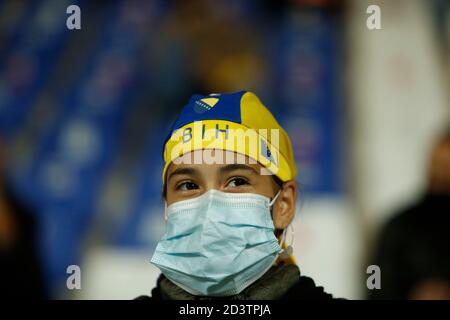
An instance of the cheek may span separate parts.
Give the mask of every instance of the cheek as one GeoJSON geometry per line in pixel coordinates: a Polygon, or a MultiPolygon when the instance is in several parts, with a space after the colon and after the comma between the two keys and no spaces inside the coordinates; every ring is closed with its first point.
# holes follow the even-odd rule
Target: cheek
{"type": "Polygon", "coordinates": [[[273,198],[274,196],[278,191],[274,186],[271,178],[265,179],[264,179],[260,177],[253,183],[253,187],[256,193],[260,194],[269,198],[273,198]]]}
{"type": "Polygon", "coordinates": [[[165,199],[168,206],[178,201],[177,198],[178,198],[176,194],[170,191],[169,190],[166,194],[166,195],[165,199]]]}

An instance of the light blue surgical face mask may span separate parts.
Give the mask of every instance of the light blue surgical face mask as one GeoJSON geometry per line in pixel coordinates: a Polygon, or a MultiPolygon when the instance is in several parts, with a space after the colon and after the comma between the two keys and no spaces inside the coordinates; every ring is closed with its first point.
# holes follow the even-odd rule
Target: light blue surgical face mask
{"type": "Polygon", "coordinates": [[[157,246],[151,262],[158,267],[168,279],[193,295],[214,296],[227,296],[239,293],[262,276],[272,265],[281,251],[278,241],[274,234],[274,226],[271,216],[271,207],[280,193],[271,200],[264,196],[251,193],[226,193],[215,190],[211,190],[198,197],[175,203],[166,208],[167,221],[165,234],[157,246]]]}

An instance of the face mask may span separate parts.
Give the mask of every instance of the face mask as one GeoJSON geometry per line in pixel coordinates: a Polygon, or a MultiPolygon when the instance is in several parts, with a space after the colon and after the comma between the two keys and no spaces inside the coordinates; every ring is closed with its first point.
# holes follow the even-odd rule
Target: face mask
{"type": "Polygon", "coordinates": [[[270,198],[251,193],[226,193],[215,190],[211,190],[198,197],[175,203],[169,206],[166,211],[167,216],[166,233],[158,244],[151,260],[169,280],[193,295],[214,296],[227,296],[239,293],[262,276],[272,265],[281,250],[279,243],[274,234],[274,226],[271,216],[271,207],[280,193],[270,202],[270,198]]]}

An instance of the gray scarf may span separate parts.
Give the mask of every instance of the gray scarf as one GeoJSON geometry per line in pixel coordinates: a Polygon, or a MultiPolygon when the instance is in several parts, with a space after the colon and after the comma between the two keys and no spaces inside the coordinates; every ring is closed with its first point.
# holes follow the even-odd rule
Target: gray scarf
{"type": "Polygon", "coordinates": [[[218,298],[214,297],[201,296],[195,296],[187,292],[173,283],[164,276],[159,282],[160,290],[162,298],[166,300],[209,300],[218,299],[241,300],[274,300],[281,299],[286,292],[299,280],[300,276],[299,268],[293,264],[278,264],[280,265],[273,266],[259,279],[240,293],[236,295],[232,296],[218,298]]]}

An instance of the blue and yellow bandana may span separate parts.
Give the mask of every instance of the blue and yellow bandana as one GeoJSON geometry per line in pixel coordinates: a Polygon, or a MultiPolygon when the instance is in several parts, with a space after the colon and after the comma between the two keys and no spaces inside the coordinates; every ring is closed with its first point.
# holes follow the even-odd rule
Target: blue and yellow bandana
{"type": "Polygon", "coordinates": [[[223,94],[197,95],[192,96],[188,103],[181,112],[165,142],[164,149],[164,167],[162,178],[165,184],[165,177],[168,166],[176,159],[189,152],[204,149],[219,149],[245,155],[255,160],[284,182],[295,179],[297,172],[291,142],[288,135],[271,113],[253,92],[241,91],[236,93],[223,94]]]}

